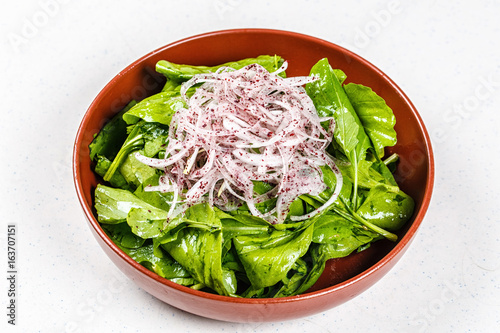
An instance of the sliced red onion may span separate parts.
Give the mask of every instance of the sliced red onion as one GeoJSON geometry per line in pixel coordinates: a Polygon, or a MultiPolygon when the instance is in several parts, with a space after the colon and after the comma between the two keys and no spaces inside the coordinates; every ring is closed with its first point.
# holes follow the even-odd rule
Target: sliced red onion
{"type": "Polygon", "coordinates": [[[342,184],[342,177],[334,162],[325,151],[332,138],[334,127],[333,118],[319,118],[313,103],[302,86],[317,79],[313,77],[301,77],[283,78],[277,75],[287,69],[287,62],[275,73],[270,73],[261,66],[254,63],[239,70],[223,68],[214,73],[196,75],[181,86],[181,96],[185,99],[187,107],[179,110],[172,118],[165,158],[161,159],[149,158],[136,153],[137,160],[164,171],[158,186],[151,186],[146,190],[170,191],[174,196],[168,217],[174,217],[188,207],[201,202],[207,202],[225,211],[231,211],[245,203],[251,213],[273,223],[283,223],[289,214],[289,209],[293,201],[302,194],[317,195],[326,188],[320,166],[328,165],[336,175],[337,181],[333,194],[325,204],[311,213],[301,216],[289,216],[292,221],[304,220],[328,208],[338,197],[342,184]],[[254,192],[253,181],[265,181],[274,186],[269,192],[260,195],[254,192]],[[278,199],[275,207],[264,214],[255,206],[274,197],[278,199]],[[193,94],[188,98],[187,90],[197,85],[193,94]],[[325,121],[330,121],[327,131],[320,124],[325,121]]]}

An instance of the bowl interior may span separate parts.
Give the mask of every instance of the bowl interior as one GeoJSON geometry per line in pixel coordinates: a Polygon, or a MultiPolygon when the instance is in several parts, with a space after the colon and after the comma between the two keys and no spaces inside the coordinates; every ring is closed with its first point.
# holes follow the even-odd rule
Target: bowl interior
{"type": "MultiPolygon", "coordinates": [[[[388,149],[388,153],[397,152],[400,157],[400,163],[395,176],[402,189],[415,199],[416,207],[414,217],[398,234],[400,239],[397,243],[386,241],[379,241],[363,252],[353,254],[345,258],[330,260],[322,276],[310,291],[333,287],[385,264],[400,251],[407,246],[421,222],[430,200],[434,175],[432,151],[429,138],[420,117],[412,104],[403,92],[382,72],[364,59],[338,46],[323,40],[291,32],[260,29],[240,29],[215,32],[192,37],[168,45],[146,55],[129,66],[115,77],[100,93],[93,102],[85,115],[76,138],[73,157],[75,184],[84,211],[92,226],[110,247],[114,246],[101,229],[97,222],[93,208],[93,190],[99,181],[92,170],[88,147],[94,136],[102,127],[109,120],[132,99],[140,100],[160,90],[165,80],[154,71],[156,62],[163,59],[178,63],[197,65],[214,65],[229,61],[266,54],[277,54],[288,60],[287,76],[308,75],[311,67],[322,58],[327,57],[332,67],[342,69],[347,75],[347,81],[366,85],[382,96],[393,110],[397,119],[396,130],[398,134],[398,142],[396,146],[388,149]]],[[[115,247],[115,252],[121,251],[115,247]]]]}

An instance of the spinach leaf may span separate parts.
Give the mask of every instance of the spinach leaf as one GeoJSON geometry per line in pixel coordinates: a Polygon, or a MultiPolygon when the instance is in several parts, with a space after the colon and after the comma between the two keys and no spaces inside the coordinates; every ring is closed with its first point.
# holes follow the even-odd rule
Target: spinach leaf
{"type": "Polygon", "coordinates": [[[175,240],[162,244],[163,248],[177,261],[190,272],[191,276],[200,283],[222,295],[233,295],[237,290],[235,275],[231,270],[222,268],[222,237],[221,222],[213,208],[206,204],[200,204],[190,208],[186,213],[184,220],[190,222],[190,226],[178,231],[178,236],[175,240]],[[209,230],[192,226],[201,224],[205,224],[210,227],[209,230]]]}
{"type": "MultiPolygon", "coordinates": [[[[385,167],[386,170],[388,170],[388,172],[393,173],[396,171],[398,160],[399,162],[399,156],[397,153],[393,153],[388,157],[383,160],[382,163],[385,167]]],[[[395,181],[394,179],[394,183],[396,183],[395,181]]]]}
{"type": "Polygon", "coordinates": [[[127,138],[121,147],[111,165],[103,178],[103,179],[108,182],[129,154],[140,149],[144,148],[146,154],[159,151],[164,143],[168,134],[168,127],[158,123],[153,123],[141,121],[133,126],[127,138]],[[145,143],[146,141],[151,141],[154,143],[146,150],[145,143]]]}
{"type": "Polygon", "coordinates": [[[129,213],[132,208],[156,209],[155,207],[150,205],[136,197],[134,194],[126,190],[113,188],[100,184],[98,184],[95,190],[95,206],[97,213],[99,223],[114,224],[125,222],[129,213]]]}
{"type": "Polygon", "coordinates": [[[127,222],[131,229],[133,233],[145,239],[157,237],[162,235],[165,231],[165,229],[172,225],[168,223],[168,215],[166,211],[159,209],[150,207],[146,209],[142,208],[131,208],[127,216],[127,222]]]}
{"type": "Polygon", "coordinates": [[[272,297],[283,297],[301,294],[305,292],[314,285],[323,272],[327,260],[333,257],[329,251],[329,244],[323,244],[311,243],[307,254],[296,262],[296,266],[289,272],[290,277],[282,281],[282,286],[272,297]]]}
{"type": "Polygon", "coordinates": [[[281,282],[281,287],[274,293],[273,297],[285,297],[297,294],[298,289],[303,285],[305,279],[309,274],[309,268],[306,261],[302,258],[298,258],[290,269],[285,277],[281,282]]]}
{"type": "Polygon", "coordinates": [[[344,84],[342,83],[346,80],[347,76],[342,70],[338,69],[333,69],[333,72],[340,84],[344,84]]]}
{"type": "Polygon", "coordinates": [[[324,251],[317,250],[324,246],[323,244],[311,243],[306,254],[302,257],[297,259],[293,264],[291,268],[283,278],[283,279],[274,285],[269,287],[257,288],[252,285],[247,288],[241,295],[243,297],[264,297],[268,298],[275,297],[283,297],[297,295],[307,291],[317,280],[320,277],[324,270],[325,264],[329,257],[324,251]]]}
{"type": "Polygon", "coordinates": [[[173,199],[173,194],[169,192],[165,193],[158,191],[147,191],[143,190],[149,185],[157,186],[159,182],[159,176],[160,175],[156,174],[140,184],[133,193],[139,198],[144,201],[160,209],[167,211],[170,209],[170,204],[173,199]]]}
{"type": "MultiPolygon", "coordinates": [[[[304,199],[311,204],[310,200],[311,198],[317,200],[321,204],[312,204],[313,208],[317,208],[327,201],[332,195],[334,191],[336,184],[336,177],[334,173],[329,166],[322,166],[321,169],[323,174],[323,178],[324,182],[327,187],[323,192],[318,195],[318,197],[306,196],[301,196],[300,198],[304,199]]],[[[339,194],[339,200],[343,202],[348,202],[352,197],[352,192],[353,184],[351,178],[346,176],[344,169],[350,165],[349,163],[345,163],[346,167],[341,167],[343,162],[337,161],[337,165],[342,173],[343,177],[343,185],[339,194]]]]}
{"type": "Polygon", "coordinates": [[[155,256],[153,249],[153,245],[149,243],[149,245],[136,249],[121,247],[121,249],[137,262],[156,273],[160,276],[171,280],[176,279],[177,283],[184,281],[182,284],[193,284],[196,282],[191,277],[188,271],[185,269],[169,255],[165,253],[161,257],[155,256]]]}
{"type": "Polygon", "coordinates": [[[253,288],[258,289],[271,286],[284,279],[296,261],[306,253],[312,238],[313,227],[312,225],[304,229],[299,229],[295,231],[285,230],[274,230],[268,235],[256,235],[250,236],[244,235],[234,237],[233,243],[253,288]]]}
{"type": "MultiPolygon", "coordinates": [[[[361,160],[358,164],[357,176],[358,180],[358,186],[363,189],[370,189],[379,185],[386,185],[388,189],[395,191],[399,190],[397,184],[395,184],[393,176],[383,163],[374,162],[366,160],[361,160]]],[[[356,175],[354,174],[355,170],[352,164],[338,163],[337,165],[342,172],[343,176],[349,178],[353,182],[356,175]]]]}
{"type": "Polygon", "coordinates": [[[397,140],[394,128],[396,121],[395,117],[391,109],[386,103],[384,99],[378,95],[370,88],[359,84],[350,83],[344,86],[344,90],[352,104],[367,134],[370,138],[376,153],[379,158],[384,157],[384,148],[388,146],[394,146],[397,140]]]}
{"type": "Polygon", "coordinates": [[[236,252],[233,247],[229,247],[225,252],[223,255],[222,262],[223,268],[224,268],[235,271],[235,272],[244,273],[244,269],[240,261],[236,252]]]}
{"type": "MultiPolygon", "coordinates": [[[[113,175],[112,180],[117,174],[122,176],[125,181],[129,184],[129,187],[135,189],[143,183],[148,183],[152,178],[156,178],[157,175],[155,169],[152,168],[140,162],[135,156],[135,152],[131,152],[124,160],[121,165],[118,172],[113,175]]],[[[140,150],[137,152],[141,152],[144,150],[140,150]]]]}
{"type": "Polygon", "coordinates": [[[237,214],[233,216],[230,215],[221,217],[222,228],[224,237],[224,240],[230,240],[234,237],[238,235],[252,235],[267,234],[271,225],[266,221],[260,218],[251,215],[243,214],[237,214]]]}
{"type": "Polygon", "coordinates": [[[277,56],[262,55],[255,58],[250,58],[229,62],[215,66],[195,66],[180,64],[175,64],[165,60],[160,60],[156,65],[156,71],[164,75],[168,80],[172,80],[175,82],[186,81],[193,77],[193,75],[214,72],[222,67],[229,67],[237,70],[254,63],[261,65],[270,72],[272,72],[280,68],[284,61],[281,57],[277,56]]]}
{"type": "Polygon", "coordinates": [[[372,167],[373,171],[374,170],[384,177],[387,185],[391,185],[395,187],[399,185],[397,183],[392,172],[393,172],[389,167],[392,163],[396,164],[398,158],[397,154],[394,154],[390,156],[390,157],[383,161],[379,160],[373,162],[372,167]],[[390,164],[386,164],[387,161],[390,164]]]}
{"type": "MultiPolygon", "coordinates": [[[[332,217],[333,215],[323,215],[323,221],[319,220],[314,232],[313,240],[306,255],[303,259],[307,266],[307,274],[302,273],[295,278],[301,278],[296,282],[296,286],[293,295],[301,294],[305,292],[314,285],[314,284],[322,274],[327,260],[346,256],[355,250],[359,251],[365,249],[371,242],[383,238],[379,235],[363,228],[348,226],[342,227],[341,224],[346,224],[346,220],[339,217],[332,217]],[[327,225],[331,223],[337,226],[331,231],[327,225]],[[326,235],[321,233],[326,230],[326,235]],[[314,242],[319,240],[320,237],[321,242],[314,242]]],[[[288,296],[287,294],[277,295],[278,296],[288,296]]]]}
{"type": "Polygon", "coordinates": [[[358,215],[367,221],[381,228],[391,231],[397,230],[403,226],[412,216],[414,208],[414,200],[409,196],[400,190],[394,191],[384,185],[380,185],[373,188],[369,191],[365,200],[357,211],[358,215]]]}
{"type": "Polygon", "coordinates": [[[322,117],[333,117],[336,123],[335,129],[333,134],[336,144],[340,150],[348,159],[353,166],[354,170],[353,191],[352,205],[356,210],[356,203],[358,184],[358,165],[360,161],[365,159],[366,153],[371,146],[370,140],[365,131],[352,105],[336,75],[326,58],[317,62],[312,68],[310,74],[318,77],[319,79],[311,83],[306,84],[306,91],[313,101],[318,113],[322,117]]]}
{"type": "MultiPolygon", "coordinates": [[[[340,193],[338,200],[331,206],[330,211],[334,212],[351,223],[359,223],[370,230],[392,241],[396,241],[398,236],[368,221],[356,213],[347,202],[348,202],[342,192],[347,186],[348,182],[344,182],[344,184],[340,193]]],[[[304,195],[299,197],[308,203],[315,208],[317,208],[326,202],[327,199],[323,198],[324,193],[321,193],[320,196],[304,195]]],[[[365,200],[364,192],[362,192],[356,196],[357,204],[361,204],[365,200]]]]}
{"type": "Polygon", "coordinates": [[[154,122],[169,126],[172,117],[178,109],[185,107],[186,105],[178,92],[174,91],[166,91],[151,96],[143,100],[138,103],[123,115],[123,120],[128,124],[134,124],[142,119],[148,122],[154,122]]]}
{"type": "Polygon", "coordinates": [[[102,227],[103,229],[113,241],[113,242],[122,247],[133,249],[137,249],[143,246],[146,240],[132,233],[130,226],[126,223],[120,223],[116,224],[103,224],[102,227]]]}
{"type": "Polygon", "coordinates": [[[175,92],[179,93],[180,91],[182,81],[177,81],[179,82],[169,79],[167,79],[167,80],[163,88],[162,87],[162,92],[175,92]]]}
{"type": "Polygon", "coordinates": [[[322,274],[324,270],[326,262],[331,257],[324,254],[326,253],[321,249],[326,245],[324,244],[311,243],[307,255],[308,273],[302,278],[301,285],[296,289],[294,294],[300,294],[305,292],[314,285],[314,284],[322,274]]]}
{"type": "Polygon", "coordinates": [[[143,238],[153,238],[158,237],[159,244],[164,244],[177,238],[177,234],[181,229],[189,227],[206,230],[211,232],[220,229],[220,219],[213,213],[215,217],[211,218],[206,213],[209,208],[212,212],[214,209],[206,204],[198,204],[187,209],[183,214],[170,219],[166,210],[156,208],[151,206],[134,208],[130,209],[129,213],[127,217],[127,222],[135,234],[143,238]]]}
{"type": "Polygon", "coordinates": [[[127,136],[127,125],[123,120],[121,116],[136,104],[136,101],[131,101],[128,105],[117,114],[102,128],[89,145],[90,155],[91,160],[95,161],[96,157],[100,155],[105,157],[110,160],[113,160],[118,152],[119,148],[125,140],[127,136]]]}
{"type": "Polygon", "coordinates": [[[328,259],[344,257],[350,254],[361,246],[379,238],[379,234],[362,227],[360,224],[349,221],[334,213],[328,213],[330,214],[325,214],[316,222],[312,240],[313,242],[323,244],[330,244],[328,259]]]}
{"type": "MultiPolygon", "coordinates": [[[[94,170],[99,176],[103,177],[111,165],[112,162],[106,157],[102,155],[96,155],[95,159],[95,163],[94,170]]],[[[114,173],[112,177],[108,180],[109,184],[116,188],[127,189],[125,190],[130,190],[131,188],[128,183],[119,171],[114,173]]]]}

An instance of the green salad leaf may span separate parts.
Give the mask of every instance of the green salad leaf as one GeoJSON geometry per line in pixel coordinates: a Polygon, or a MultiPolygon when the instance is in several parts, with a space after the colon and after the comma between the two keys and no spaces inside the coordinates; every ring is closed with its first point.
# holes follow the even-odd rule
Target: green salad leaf
{"type": "Polygon", "coordinates": [[[361,122],[375,149],[377,156],[381,159],[384,155],[384,148],[388,146],[394,146],[397,140],[394,128],[396,120],[392,111],[383,99],[379,96],[370,88],[359,84],[349,83],[343,87],[347,95],[358,115],[361,122]]]}
{"type": "Polygon", "coordinates": [[[143,208],[147,210],[153,210],[156,208],[150,205],[136,197],[134,194],[129,191],[110,187],[100,184],[98,184],[95,190],[95,201],[94,205],[96,209],[99,222],[109,224],[115,224],[125,222],[127,221],[127,217],[131,209],[136,208],[143,208]]]}
{"type": "Polygon", "coordinates": [[[215,66],[196,66],[172,63],[166,60],[160,60],[156,65],[156,71],[164,75],[169,80],[176,82],[186,81],[192,78],[194,75],[199,74],[214,72],[223,67],[228,67],[237,70],[251,64],[258,64],[266,68],[269,72],[273,72],[280,68],[284,61],[281,57],[277,56],[262,55],[255,58],[249,58],[238,61],[233,61],[215,66]]]}
{"type": "Polygon", "coordinates": [[[180,96],[180,93],[175,91],[166,91],[151,96],[141,101],[124,113],[122,118],[129,125],[134,124],[141,120],[141,119],[147,122],[154,122],[169,126],[173,114],[180,108],[185,107],[185,103],[180,96]]]}
{"type": "Polygon", "coordinates": [[[168,127],[158,123],[154,123],[143,121],[141,121],[131,126],[133,127],[127,137],[121,146],[114,159],[103,177],[105,181],[109,181],[118,169],[129,156],[130,154],[144,148],[145,156],[153,156],[161,150],[168,136],[168,127]]]}
{"type": "Polygon", "coordinates": [[[98,156],[102,156],[109,160],[113,160],[118,152],[119,148],[127,136],[127,125],[122,116],[137,103],[135,101],[131,101],[127,106],[110,120],[100,131],[94,138],[89,147],[91,160],[95,160],[98,156]]]}
{"type": "Polygon", "coordinates": [[[381,228],[391,231],[397,230],[402,227],[407,220],[411,217],[414,209],[414,201],[410,196],[399,190],[393,191],[395,190],[384,185],[379,185],[369,190],[363,203],[358,209],[357,214],[366,220],[376,225],[381,228]]]}
{"type": "Polygon", "coordinates": [[[235,237],[233,243],[253,288],[258,289],[271,286],[284,279],[297,260],[305,254],[311,241],[314,226],[310,226],[304,230],[293,231],[285,230],[275,230],[269,234],[253,235],[244,235],[235,237]]]}
{"type": "MultiPolygon", "coordinates": [[[[359,163],[366,158],[366,152],[371,146],[370,141],[361,122],[348,97],[328,61],[325,57],[318,62],[312,67],[310,75],[318,75],[319,79],[306,85],[306,90],[313,101],[319,115],[323,117],[333,117],[335,121],[336,125],[334,133],[334,139],[340,152],[344,154],[352,165],[354,169],[354,179],[353,198],[356,198],[358,187],[358,175],[357,177],[359,163]]],[[[352,200],[353,208],[356,209],[356,200],[352,200]]]]}
{"type": "Polygon", "coordinates": [[[192,276],[200,283],[222,295],[233,295],[236,291],[236,280],[231,270],[224,269],[222,265],[222,245],[223,241],[222,237],[221,222],[214,209],[207,204],[199,204],[187,210],[183,219],[187,224],[185,228],[179,231],[176,239],[162,244],[163,248],[178,262],[189,271],[192,276]]]}

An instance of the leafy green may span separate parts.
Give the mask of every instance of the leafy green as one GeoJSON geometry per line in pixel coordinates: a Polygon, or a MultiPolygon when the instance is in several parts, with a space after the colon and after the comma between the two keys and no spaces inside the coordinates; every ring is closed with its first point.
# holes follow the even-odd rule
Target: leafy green
{"type": "Polygon", "coordinates": [[[188,209],[183,220],[191,223],[185,228],[179,231],[176,239],[161,245],[171,256],[188,270],[192,277],[200,283],[222,295],[233,295],[236,291],[236,280],[234,274],[231,270],[223,269],[222,264],[222,233],[220,220],[212,207],[207,204],[199,204],[188,209]],[[206,224],[208,228],[199,228],[201,224],[206,224]]]}
{"type": "Polygon", "coordinates": [[[364,202],[358,209],[357,214],[367,221],[387,230],[392,231],[397,230],[402,227],[405,222],[411,217],[414,209],[414,200],[409,196],[400,190],[394,191],[393,189],[383,185],[379,185],[370,189],[364,202]]]}
{"type": "Polygon", "coordinates": [[[129,213],[132,208],[143,208],[147,210],[155,210],[155,207],[152,206],[141,200],[129,191],[110,187],[100,184],[98,184],[95,190],[95,206],[99,222],[109,224],[115,224],[125,222],[129,213]]]}
{"type": "Polygon", "coordinates": [[[119,224],[104,224],[103,228],[112,241],[116,244],[135,261],[161,276],[168,279],[175,280],[179,283],[186,285],[190,285],[195,284],[195,280],[191,278],[188,272],[168,254],[161,251],[159,252],[154,250],[154,246],[149,242],[144,239],[133,234],[129,226],[124,222],[119,224]]]}
{"type": "MultiPolygon", "coordinates": [[[[103,177],[106,173],[112,163],[108,158],[102,155],[95,155],[95,163],[94,170],[99,176],[103,177]]],[[[113,187],[125,189],[131,189],[128,183],[120,172],[115,172],[112,176],[108,181],[113,187]]]]}
{"type": "Polygon", "coordinates": [[[386,103],[384,99],[379,96],[370,88],[359,84],[350,83],[344,86],[345,91],[361,122],[375,149],[377,156],[380,158],[384,156],[384,148],[388,146],[394,146],[397,140],[394,128],[396,120],[392,111],[386,103]]]}
{"type": "Polygon", "coordinates": [[[233,216],[229,215],[224,215],[220,216],[221,220],[224,239],[229,240],[238,235],[253,235],[266,234],[269,230],[270,226],[268,222],[260,218],[245,214],[238,214],[233,216]]]}
{"type": "Polygon", "coordinates": [[[180,64],[175,64],[165,60],[160,60],[156,66],[156,71],[164,75],[167,79],[175,82],[186,81],[193,77],[194,75],[199,74],[214,72],[222,67],[229,67],[237,70],[254,63],[259,64],[270,72],[272,72],[280,68],[283,63],[283,59],[278,56],[261,55],[255,58],[249,58],[238,61],[234,61],[215,66],[196,66],[180,64]]]}
{"type": "Polygon", "coordinates": [[[123,115],[123,120],[128,124],[134,124],[142,119],[148,122],[154,122],[169,126],[172,117],[178,109],[185,107],[185,103],[178,92],[174,91],[166,91],[151,96],[141,101],[125,113],[123,115]]]}
{"type": "Polygon", "coordinates": [[[141,121],[133,125],[132,129],[121,147],[112,163],[103,178],[105,181],[109,181],[126,158],[133,152],[143,148],[144,147],[146,156],[155,155],[163,146],[168,136],[168,127],[161,124],[141,121]],[[148,142],[149,146],[146,146],[146,142],[148,142]]]}
{"type": "Polygon", "coordinates": [[[119,148],[127,136],[127,125],[123,120],[121,116],[136,104],[136,101],[132,101],[106,124],[94,138],[89,147],[91,160],[95,160],[98,155],[103,156],[112,161],[118,152],[119,148]]]}
{"type": "Polygon", "coordinates": [[[157,237],[163,234],[164,230],[167,226],[167,220],[168,216],[166,211],[152,207],[142,208],[131,207],[127,216],[127,221],[133,233],[145,239],[157,237]]]}
{"type": "Polygon", "coordinates": [[[169,255],[165,254],[161,257],[159,257],[154,254],[153,245],[149,244],[149,245],[136,249],[123,248],[121,249],[137,262],[160,276],[171,280],[180,284],[190,286],[196,284],[196,280],[192,278],[187,270],[169,255]]]}
{"type": "Polygon", "coordinates": [[[144,201],[160,209],[167,211],[170,209],[170,203],[173,199],[173,195],[169,192],[165,193],[158,191],[145,191],[145,188],[150,185],[158,185],[159,179],[159,175],[155,173],[155,175],[151,177],[147,180],[140,184],[133,193],[139,198],[144,201]]]}
{"type": "Polygon", "coordinates": [[[284,230],[285,231],[275,230],[269,234],[247,236],[249,235],[237,236],[234,239],[234,245],[252,286],[257,289],[271,286],[284,279],[289,271],[297,260],[304,255],[311,241],[312,235],[313,225],[303,230],[294,231],[284,230]]]}
{"type": "Polygon", "coordinates": [[[116,244],[122,247],[130,249],[137,249],[143,246],[146,240],[134,234],[126,222],[115,224],[103,224],[102,226],[103,228],[116,244]]]}
{"type": "Polygon", "coordinates": [[[312,68],[310,74],[318,77],[319,79],[306,85],[306,91],[313,101],[319,115],[323,117],[333,117],[336,124],[333,135],[336,143],[339,149],[348,159],[353,166],[354,170],[353,205],[356,210],[356,201],[358,185],[358,177],[357,175],[359,162],[365,158],[366,152],[371,146],[370,141],[352,105],[334,71],[325,57],[317,62],[312,68]]]}
{"type": "Polygon", "coordinates": [[[331,247],[335,250],[335,254],[329,258],[336,258],[343,257],[351,253],[363,245],[372,241],[380,236],[372,231],[363,228],[361,224],[356,223],[352,223],[339,215],[334,213],[330,213],[322,216],[316,223],[312,241],[316,243],[333,245],[331,247]]]}
{"type": "MultiPolygon", "coordinates": [[[[152,168],[141,163],[135,156],[135,152],[132,152],[126,157],[119,168],[119,173],[132,188],[139,186],[144,183],[148,182],[148,180],[156,176],[156,171],[152,168]]],[[[139,153],[143,152],[141,149],[139,153]]]]}
{"type": "MultiPolygon", "coordinates": [[[[363,189],[369,189],[374,187],[378,185],[386,185],[389,189],[393,190],[397,190],[398,186],[393,182],[393,178],[391,173],[387,174],[385,172],[387,171],[385,165],[375,162],[365,160],[361,160],[358,165],[357,175],[358,179],[358,186],[363,189]]],[[[345,164],[339,163],[338,166],[341,170],[344,177],[348,177],[353,182],[356,175],[355,171],[351,164],[345,164]]]]}

